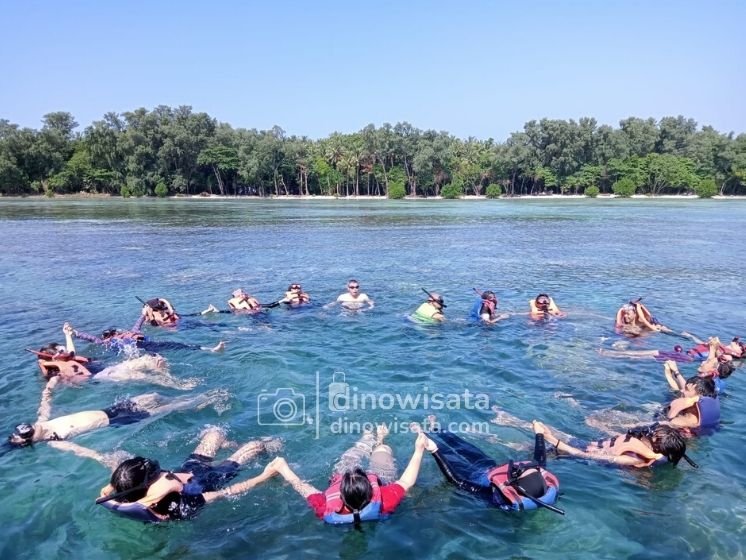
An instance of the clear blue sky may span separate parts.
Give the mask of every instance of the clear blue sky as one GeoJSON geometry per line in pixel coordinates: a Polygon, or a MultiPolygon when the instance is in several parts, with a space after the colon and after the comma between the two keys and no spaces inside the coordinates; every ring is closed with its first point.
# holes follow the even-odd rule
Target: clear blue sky
{"type": "Polygon", "coordinates": [[[121,1],[7,1],[0,3],[0,118],[38,129],[43,114],[58,110],[70,111],[83,127],[110,111],[122,112],[141,107],[190,105],[236,127],[265,129],[278,124],[290,134],[323,137],[334,131],[353,132],[370,123],[407,121],[422,129],[446,130],[460,137],[472,136],[502,140],[530,119],[596,117],[599,122],[614,125],[627,116],[656,117],[681,114],[724,131],[746,132],[746,1],[456,1],[395,0],[385,1],[121,1]]]}

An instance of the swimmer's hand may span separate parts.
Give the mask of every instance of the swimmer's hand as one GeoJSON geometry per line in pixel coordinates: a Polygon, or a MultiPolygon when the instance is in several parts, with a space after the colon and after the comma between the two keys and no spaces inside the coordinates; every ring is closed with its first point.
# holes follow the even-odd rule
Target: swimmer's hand
{"type": "Polygon", "coordinates": [[[115,490],[113,486],[111,484],[107,484],[106,486],[102,488],[100,492],[99,497],[104,497],[110,495],[115,490]]]}
{"type": "Polygon", "coordinates": [[[72,326],[71,326],[69,322],[65,322],[63,325],[63,329],[62,329],[64,334],[72,336],[74,334],[74,330],[72,326]]]}
{"type": "Polygon", "coordinates": [[[429,438],[422,432],[420,432],[417,437],[415,444],[415,450],[419,452],[424,452],[428,445],[429,438]]]}
{"type": "Polygon", "coordinates": [[[289,469],[289,467],[285,459],[281,457],[277,457],[267,464],[263,472],[268,475],[273,476],[277,474],[281,474],[281,475],[289,469]]]}

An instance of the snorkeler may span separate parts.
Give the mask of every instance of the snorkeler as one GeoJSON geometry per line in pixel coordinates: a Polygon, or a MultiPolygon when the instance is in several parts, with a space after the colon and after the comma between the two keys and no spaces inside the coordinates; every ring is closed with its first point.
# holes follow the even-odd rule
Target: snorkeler
{"type": "MultiPolygon", "coordinates": [[[[428,419],[429,425],[427,447],[446,479],[460,489],[478,496],[491,505],[506,511],[519,511],[544,507],[563,515],[565,513],[552,505],[559,499],[559,481],[553,474],[546,470],[546,453],[543,435],[539,434],[535,435],[534,462],[510,462],[500,465],[478,448],[451,432],[434,430],[435,417],[431,415],[428,419]]],[[[420,431],[419,425],[414,424],[409,427],[414,431],[420,431]]]]}
{"type": "Polygon", "coordinates": [[[344,308],[350,310],[360,310],[364,308],[370,309],[374,307],[374,302],[368,295],[360,291],[360,283],[355,279],[350,279],[347,283],[347,292],[340,294],[335,301],[325,306],[326,309],[335,305],[335,304],[339,304],[344,308]]]}
{"type": "Polygon", "coordinates": [[[645,331],[673,333],[671,329],[661,324],[656,320],[648,309],[641,302],[641,298],[630,301],[621,307],[617,312],[615,322],[615,326],[620,333],[629,336],[639,336],[645,331]]]}
{"type": "Polygon", "coordinates": [[[541,319],[549,316],[560,317],[564,317],[565,315],[559,308],[551,297],[547,294],[541,293],[531,300],[529,300],[530,313],[531,319],[541,319]]]}
{"type": "Polygon", "coordinates": [[[162,470],[158,461],[141,457],[129,458],[114,467],[109,456],[69,442],[51,442],[55,448],[74,453],[79,456],[94,459],[113,470],[109,484],[102,488],[97,503],[120,515],[141,522],[159,522],[192,518],[205,505],[221,498],[235,497],[245,493],[276,474],[273,470],[265,468],[263,473],[247,480],[225,487],[240,471],[241,467],[261,454],[279,451],[282,446],[280,440],[268,438],[251,441],[241,446],[225,460],[215,463],[215,455],[225,444],[226,435],[224,430],[213,426],[204,431],[198,445],[181,466],[173,471],[162,470]]]}
{"type": "Polygon", "coordinates": [[[639,468],[651,467],[667,461],[675,467],[683,457],[693,467],[698,467],[686,454],[686,441],[673,427],[654,424],[649,426],[631,429],[625,434],[587,444],[578,440],[563,441],[554,435],[550,429],[540,422],[533,420],[532,425],[535,434],[543,434],[546,441],[553,445],[557,454],[565,454],[580,458],[603,462],[615,465],[639,468]]]}
{"type": "Polygon", "coordinates": [[[40,441],[52,441],[68,439],[80,434],[104,427],[131,424],[145,419],[175,411],[190,409],[200,409],[216,402],[224,397],[224,393],[214,391],[193,396],[187,396],[166,400],[156,393],[148,393],[117,402],[110,407],[102,410],[84,411],[50,419],[52,391],[60,379],[55,376],[48,381],[43,391],[36,421],[32,424],[27,423],[19,424],[8,438],[8,442],[14,447],[24,447],[40,441]]]}
{"type": "Polygon", "coordinates": [[[296,282],[288,286],[288,289],[285,293],[282,299],[278,300],[278,303],[285,304],[291,307],[296,307],[309,304],[311,300],[309,294],[303,291],[302,286],[296,282]]]}
{"type": "MultiPolygon", "coordinates": [[[[179,314],[175,310],[171,303],[167,299],[161,298],[153,298],[143,303],[142,314],[143,320],[153,326],[173,326],[177,324],[180,318],[179,314]]],[[[140,324],[138,327],[132,330],[139,330],[140,324]]]]}
{"type": "Polygon", "coordinates": [[[562,433],[535,420],[530,423],[521,420],[496,407],[492,408],[498,415],[492,422],[502,425],[531,430],[536,434],[543,434],[545,441],[554,447],[556,453],[619,466],[641,468],[650,467],[668,461],[675,466],[683,457],[691,466],[696,466],[686,455],[686,441],[676,429],[670,426],[655,424],[649,426],[630,429],[625,433],[595,442],[586,442],[562,433]]]}
{"type": "Polygon", "coordinates": [[[442,296],[435,292],[429,292],[423,289],[428,294],[428,299],[423,303],[412,313],[410,317],[418,322],[431,323],[441,322],[445,320],[443,310],[447,307],[442,296]]]}
{"type": "Polygon", "coordinates": [[[377,521],[385,518],[395,511],[407,492],[416,482],[427,440],[424,434],[419,434],[415,442],[415,450],[403,474],[394,482],[396,471],[391,448],[382,442],[389,431],[384,425],[378,425],[376,437],[371,431],[366,431],[355,445],[346,451],[335,465],[329,487],[323,492],[298,477],[283,458],[279,457],[272,461],[267,468],[279,473],[307,502],[319,518],[330,524],[359,523],[363,521],[377,521]],[[369,458],[369,470],[362,470],[362,461],[369,458]]]}
{"type": "Polygon", "coordinates": [[[73,328],[66,322],[63,327],[66,340],[66,346],[52,344],[36,352],[38,365],[45,378],[57,376],[64,382],[77,382],[89,380],[118,382],[141,381],[178,389],[191,389],[196,385],[194,381],[181,381],[171,376],[167,361],[162,357],[156,354],[149,354],[125,360],[121,363],[103,368],[99,363],[77,355],[72,338],[73,328]]]}
{"type": "Polygon", "coordinates": [[[263,305],[255,298],[241,288],[233,290],[231,299],[228,300],[228,310],[221,310],[210,304],[208,308],[201,312],[201,316],[210,313],[246,313],[251,314],[258,313],[264,309],[276,307],[280,302],[274,302],[269,304],[263,305]]]}
{"type": "Polygon", "coordinates": [[[142,332],[136,331],[124,331],[116,329],[108,329],[104,331],[100,337],[73,329],[73,336],[86,341],[103,346],[107,349],[118,353],[123,352],[131,351],[136,348],[141,348],[147,351],[156,352],[164,350],[195,349],[204,350],[214,352],[221,352],[225,347],[223,340],[213,347],[200,346],[171,341],[155,341],[145,336],[142,332]]]}
{"type": "Polygon", "coordinates": [[[498,299],[493,291],[488,290],[481,293],[479,298],[474,302],[470,311],[470,318],[475,321],[480,321],[489,324],[494,324],[509,317],[509,313],[498,313],[497,310],[498,299]]]}

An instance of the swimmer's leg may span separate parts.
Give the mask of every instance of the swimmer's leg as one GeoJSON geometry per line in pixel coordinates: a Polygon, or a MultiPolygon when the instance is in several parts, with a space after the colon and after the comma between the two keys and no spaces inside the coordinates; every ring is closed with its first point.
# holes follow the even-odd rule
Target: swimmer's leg
{"type": "Polygon", "coordinates": [[[497,405],[493,405],[492,410],[496,414],[495,418],[490,421],[498,425],[499,425],[517,428],[527,430],[531,430],[531,423],[520,419],[497,407],[497,405]]]}
{"type": "Polygon", "coordinates": [[[343,453],[339,460],[334,466],[334,474],[342,474],[355,468],[362,465],[363,460],[371,455],[376,439],[372,431],[366,430],[361,437],[353,446],[343,453]]]}
{"type": "Polygon", "coordinates": [[[377,474],[384,483],[392,482],[396,480],[397,476],[397,471],[395,461],[391,447],[384,443],[384,438],[389,432],[388,428],[385,424],[377,425],[377,434],[375,446],[370,457],[370,471],[377,474]]]}
{"type": "Polygon", "coordinates": [[[158,415],[178,411],[194,409],[199,410],[211,405],[217,405],[226,400],[227,396],[227,392],[220,390],[216,390],[195,395],[179,397],[166,401],[156,393],[152,393],[135,397],[131,399],[139,408],[150,413],[152,415],[158,415]]]}
{"type": "Polygon", "coordinates": [[[224,429],[212,426],[203,431],[201,439],[198,445],[192,453],[213,459],[219,449],[220,449],[226,438],[226,433],[224,429]]]}
{"type": "Polygon", "coordinates": [[[277,438],[264,438],[260,440],[251,441],[243,445],[230,456],[227,460],[243,465],[252,460],[262,453],[275,453],[282,448],[282,442],[277,438]]]}
{"type": "Polygon", "coordinates": [[[620,358],[656,358],[659,354],[659,350],[641,350],[637,351],[627,350],[621,351],[615,350],[599,349],[598,352],[601,356],[620,358]]]}

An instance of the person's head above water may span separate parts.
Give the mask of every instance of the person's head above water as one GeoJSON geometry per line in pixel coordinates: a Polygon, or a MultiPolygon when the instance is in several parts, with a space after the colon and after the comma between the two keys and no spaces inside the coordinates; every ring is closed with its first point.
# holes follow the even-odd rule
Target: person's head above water
{"type": "Polygon", "coordinates": [[[683,457],[690,465],[696,468],[696,464],[686,456],[686,441],[678,431],[670,426],[660,425],[654,425],[646,428],[642,435],[646,436],[649,440],[653,451],[662,455],[675,467],[683,457]]]}
{"type": "Polygon", "coordinates": [[[160,475],[161,471],[160,466],[158,461],[138,456],[124,461],[115,469],[110,478],[110,483],[117,495],[116,499],[121,502],[134,502],[144,497],[147,493],[148,488],[160,475]]]}
{"type": "Polygon", "coordinates": [[[535,299],[535,304],[538,309],[546,311],[549,307],[551,300],[547,294],[541,293],[535,299]]]}
{"type": "Polygon", "coordinates": [[[347,471],[342,477],[340,488],[340,496],[343,503],[354,515],[355,523],[359,523],[360,519],[359,512],[369,504],[373,496],[373,488],[365,472],[361,468],[357,467],[351,471],[347,471]]]}
{"type": "Polygon", "coordinates": [[[442,296],[435,292],[429,292],[429,296],[428,301],[432,303],[441,308],[447,307],[442,296]]]}
{"type": "Polygon", "coordinates": [[[541,498],[547,491],[546,483],[540,471],[534,468],[524,470],[513,483],[514,487],[520,486],[520,492],[525,495],[535,498],[541,498]]]}
{"type": "Polygon", "coordinates": [[[119,330],[114,328],[110,328],[102,332],[101,338],[105,340],[109,339],[115,336],[120,332],[119,330]]]}
{"type": "Polygon", "coordinates": [[[31,424],[24,423],[17,425],[12,434],[8,438],[8,442],[11,446],[18,447],[25,447],[31,445],[34,440],[33,438],[35,434],[35,427],[31,424]]]}
{"type": "Polygon", "coordinates": [[[497,302],[496,294],[492,291],[488,290],[483,292],[482,291],[481,298],[484,300],[492,302],[497,302]]]}
{"type": "Polygon", "coordinates": [[[248,295],[242,288],[238,288],[232,292],[232,297],[237,298],[244,298],[248,297],[248,295]]]}
{"type": "Polygon", "coordinates": [[[684,390],[683,392],[685,396],[694,396],[696,395],[704,397],[716,397],[716,389],[714,380],[710,376],[706,377],[701,377],[697,375],[686,380],[684,390]]]}

